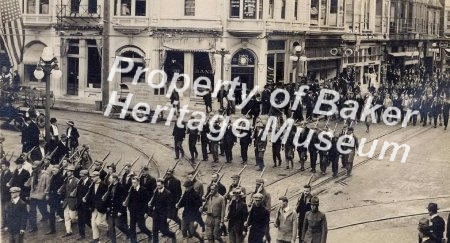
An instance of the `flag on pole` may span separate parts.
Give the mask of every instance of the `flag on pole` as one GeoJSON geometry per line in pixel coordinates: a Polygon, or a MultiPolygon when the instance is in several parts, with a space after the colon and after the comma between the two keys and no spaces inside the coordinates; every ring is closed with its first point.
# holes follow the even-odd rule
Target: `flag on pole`
{"type": "Polygon", "coordinates": [[[1,18],[0,34],[4,44],[12,66],[13,66],[17,69],[18,64],[22,63],[25,32],[24,30],[23,21],[19,4],[19,0],[0,0],[0,20],[1,18]]]}

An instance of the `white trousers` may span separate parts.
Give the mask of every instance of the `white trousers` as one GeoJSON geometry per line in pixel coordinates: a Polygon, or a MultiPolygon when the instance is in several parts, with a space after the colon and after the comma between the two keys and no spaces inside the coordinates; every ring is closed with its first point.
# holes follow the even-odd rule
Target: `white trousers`
{"type": "Polygon", "coordinates": [[[106,214],[100,213],[96,210],[98,209],[94,209],[93,213],[92,211],[91,222],[93,237],[94,240],[99,239],[100,236],[99,227],[108,227],[108,225],[106,221],[106,214]]]}
{"type": "Polygon", "coordinates": [[[72,222],[75,222],[77,219],[77,211],[70,210],[68,206],[66,206],[64,210],[64,217],[65,223],[66,233],[72,233],[72,229],[71,228],[72,222]]]}

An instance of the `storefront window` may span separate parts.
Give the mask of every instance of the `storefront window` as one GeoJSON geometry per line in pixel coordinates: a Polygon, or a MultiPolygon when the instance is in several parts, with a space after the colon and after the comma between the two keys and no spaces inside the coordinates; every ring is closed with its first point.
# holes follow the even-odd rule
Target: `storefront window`
{"type": "Polygon", "coordinates": [[[240,0],[230,0],[230,18],[239,18],[240,16],[240,0]]]}
{"type": "Polygon", "coordinates": [[[146,16],[147,9],[146,6],[146,0],[119,0],[119,5],[121,6],[117,6],[115,9],[121,11],[115,13],[116,15],[127,16],[146,16]],[[134,10],[132,7],[134,3],[134,10]]]}
{"type": "Polygon", "coordinates": [[[137,16],[146,16],[146,0],[134,0],[136,1],[135,14],[137,16]]]}
{"type": "Polygon", "coordinates": [[[98,71],[101,70],[101,57],[98,49],[95,40],[86,40],[87,48],[88,52],[87,56],[88,60],[87,59],[88,64],[87,83],[87,87],[92,88],[101,88],[101,72],[98,71]]]}

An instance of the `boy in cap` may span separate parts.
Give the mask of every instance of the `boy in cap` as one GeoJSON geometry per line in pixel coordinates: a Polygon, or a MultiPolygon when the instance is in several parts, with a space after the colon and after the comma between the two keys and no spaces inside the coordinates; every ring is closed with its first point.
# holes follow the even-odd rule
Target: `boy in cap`
{"type": "Polygon", "coordinates": [[[262,195],[263,196],[262,200],[262,204],[266,209],[270,211],[271,209],[271,197],[270,193],[267,192],[264,187],[264,183],[265,183],[264,179],[260,178],[256,179],[255,191],[253,193],[252,191],[250,203],[249,207],[250,205],[251,207],[253,195],[258,193],[262,195]]]}
{"type": "Polygon", "coordinates": [[[319,200],[316,196],[311,199],[311,211],[307,212],[305,218],[302,233],[302,237],[300,242],[307,243],[316,243],[314,242],[325,243],[327,240],[327,234],[328,230],[327,226],[327,222],[325,214],[319,211],[319,200]]]}
{"type": "Polygon", "coordinates": [[[194,237],[200,240],[201,243],[203,240],[199,233],[196,230],[196,222],[201,215],[198,209],[202,206],[202,200],[200,196],[196,193],[193,187],[194,183],[190,180],[186,180],[183,185],[186,188],[184,193],[176,205],[176,208],[184,208],[182,215],[182,221],[181,228],[182,234],[185,239],[189,238],[194,237]]]}
{"type": "Polygon", "coordinates": [[[76,195],[74,193],[77,187],[79,180],[72,175],[75,169],[73,165],[67,165],[65,168],[66,173],[66,177],[65,182],[62,187],[58,190],[58,194],[64,196],[64,200],[62,206],[64,210],[64,218],[65,222],[66,234],[62,237],[68,237],[73,235],[72,228],[72,222],[75,222],[77,218],[77,211],[76,211],[78,204],[76,195]]]}
{"type": "Polygon", "coordinates": [[[14,242],[20,243],[24,242],[24,238],[25,230],[27,224],[27,220],[28,216],[26,203],[20,198],[21,188],[17,187],[11,187],[10,191],[11,195],[11,200],[8,205],[8,215],[6,225],[6,231],[10,233],[9,242],[14,242]]]}

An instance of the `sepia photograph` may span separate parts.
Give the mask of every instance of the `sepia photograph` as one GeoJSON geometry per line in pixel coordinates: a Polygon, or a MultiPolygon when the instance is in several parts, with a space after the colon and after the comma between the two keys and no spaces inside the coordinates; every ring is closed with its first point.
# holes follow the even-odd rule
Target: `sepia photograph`
{"type": "Polygon", "coordinates": [[[450,134],[448,127],[450,108],[450,0],[17,0],[0,0],[0,243],[135,243],[139,242],[168,243],[450,243],[450,134]]]}

